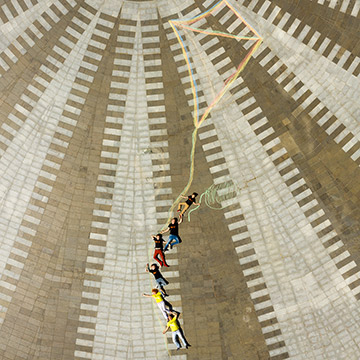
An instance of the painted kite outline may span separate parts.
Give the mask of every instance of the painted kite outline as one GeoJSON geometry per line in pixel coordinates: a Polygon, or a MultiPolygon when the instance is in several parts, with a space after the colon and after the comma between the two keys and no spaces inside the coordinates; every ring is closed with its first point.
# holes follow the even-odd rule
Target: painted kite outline
{"type": "Polygon", "coordinates": [[[221,0],[205,12],[192,18],[180,20],[181,19],[171,20],[169,22],[177,38],[182,50],[188,68],[194,101],[194,127],[199,128],[213,108],[220,100],[245,67],[252,55],[260,45],[262,41],[261,37],[253,27],[245,21],[243,17],[239,14],[227,0],[221,0]],[[199,121],[199,108],[197,92],[197,88],[189,55],[189,52],[185,44],[179,31],[181,28],[192,31],[202,33],[209,35],[219,36],[241,40],[249,40],[255,42],[245,57],[241,62],[232,75],[225,81],[224,86],[206,110],[199,121]],[[213,12],[224,3],[241,21],[246,27],[248,29],[256,35],[251,37],[244,36],[240,36],[229,33],[222,32],[214,30],[209,31],[197,28],[193,26],[189,26],[204,18],[213,12]]]}
{"type": "Polygon", "coordinates": [[[183,20],[177,19],[170,20],[169,23],[173,30],[181,47],[183,55],[187,65],[193,95],[194,105],[194,115],[193,120],[195,129],[192,134],[192,147],[190,157],[190,170],[188,183],[174,202],[169,210],[169,216],[166,223],[162,229],[164,229],[171,218],[175,207],[180,200],[181,196],[189,190],[193,179],[194,171],[195,148],[198,130],[202,124],[206,119],[210,112],[216,105],[224,95],[245,67],[252,55],[258,48],[262,42],[262,38],[252,26],[248,24],[227,0],[220,0],[209,9],[203,13],[192,18],[183,20]],[[209,106],[206,109],[200,120],[199,119],[199,112],[198,91],[190,59],[189,52],[183,40],[179,30],[181,28],[192,31],[211,35],[237,39],[254,41],[254,43],[244,58],[233,73],[225,80],[223,88],[216,96],[209,106]],[[193,26],[189,26],[204,18],[213,12],[223,4],[228,7],[255,36],[248,37],[235,35],[228,33],[213,30],[209,31],[197,28],[193,26]]]}

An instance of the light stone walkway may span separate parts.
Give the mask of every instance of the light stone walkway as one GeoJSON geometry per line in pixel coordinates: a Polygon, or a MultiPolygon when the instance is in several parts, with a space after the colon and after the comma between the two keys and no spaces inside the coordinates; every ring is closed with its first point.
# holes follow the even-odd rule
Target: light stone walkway
{"type": "MultiPolygon", "coordinates": [[[[168,281],[168,299],[181,314],[180,321],[192,348],[177,351],[169,333],[161,335],[166,323],[153,300],[140,296],[156,285],[152,276],[145,272],[145,264],[154,262],[152,237],[166,224],[170,207],[188,182],[194,100],[187,66],[179,43],[168,20],[192,18],[210,9],[218,1],[206,0],[143,1],[51,0],[5,0],[0,6],[0,359],[116,360],[121,359],[193,359],[272,360],[291,359],[358,360],[360,352],[360,224],[359,27],[359,4],[355,1],[328,1],[244,0],[228,2],[263,36],[263,42],[240,75],[200,128],[195,155],[195,176],[190,190],[202,194],[213,184],[218,203],[209,208],[202,196],[202,206],[179,226],[183,242],[165,254],[170,268],[161,270],[168,281]]],[[[189,53],[197,88],[201,116],[249,50],[251,42],[179,30],[189,53]]],[[[198,23],[202,28],[242,35],[245,27],[225,3],[198,23]]]]}

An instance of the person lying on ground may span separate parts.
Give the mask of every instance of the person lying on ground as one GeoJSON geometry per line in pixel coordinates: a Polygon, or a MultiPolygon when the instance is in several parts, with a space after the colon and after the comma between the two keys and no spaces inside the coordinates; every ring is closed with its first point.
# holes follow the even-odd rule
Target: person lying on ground
{"type": "Polygon", "coordinates": [[[163,244],[164,240],[162,237],[162,233],[161,235],[160,233],[155,236],[156,235],[151,235],[152,238],[155,243],[155,248],[153,258],[160,264],[161,268],[163,266],[168,267],[170,266],[166,263],[165,256],[163,250],[163,244]],[[157,257],[160,256],[161,260],[157,257]]]}
{"type": "Polygon", "coordinates": [[[167,242],[164,248],[164,253],[166,250],[167,252],[169,245],[171,250],[172,249],[174,245],[181,243],[182,241],[179,235],[179,226],[182,222],[183,220],[181,217],[179,221],[176,217],[174,217],[168,226],[168,228],[162,231],[161,234],[165,233],[169,231],[170,231],[170,234],[167,242]]]}
{"type": "Polygon", "coordinates": [[[163,315],[166,321],[168,318],[168,313],[169,313],[174,310],[173,309],[172,306],[169,302],[165,301],[163,297],[161,292],[157,289],[153,288],[155,289],[152,289],[152,295],[143,293],[142,296],[147,297],[152,297],[154,298],[156,303],[163,315]]]}
{"type": "Polygon", "coordinates": [[[162,293],[164,297],[167,296],[168,296],[164,287],[165,286],[169,284],[169,282],[165,279],[161,273],[157,264],[153,263],[149,268],[149,264],[146,265],[146,271],[151,273],[154,277],[157,284],[156,286],[162,293]]]}
{"type": "Polygon", "coordinates": [[[196,203],[195,201],[198,194],[195,192],[193,193],[187,197],[181,195],[182,198],[187,199],[185,202],[181,202],[178,204],[178,208],[177,211],[180,212],[179,217],[181,218],[183,215],[189,208],[192,204],[196,205],[200,205],[200,203],[196,203]]]}
{"type": "Polygon", "coordinates": [[[171,329],[173,341],[178,351],[181,347],[181,343],[178,339],[179,337],[186,349],[191,346],[186,339],[180,325],[178,321],[180,314],[173,311],[171,311],[168,316],[168,320],[167,325],[163,332],[164,335],[169,329],[171,329]]]}

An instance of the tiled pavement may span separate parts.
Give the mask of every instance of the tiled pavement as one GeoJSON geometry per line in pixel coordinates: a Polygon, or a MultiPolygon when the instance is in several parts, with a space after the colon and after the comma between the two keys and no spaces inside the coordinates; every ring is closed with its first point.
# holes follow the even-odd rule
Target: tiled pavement
{"type": "MultiPolygon", "coordinates": [[[[163,271],[169,282],[169,301],[182,312],[181,321],[192,348],[176,352],[169,333],[164,337],[161,332],[165,323],[151,300],[140,296],[154,285],[144,269],[153,252],[150,234],[158,232],[168,219],[168,210],[188,182],[193,124],[193,98],[189,75],[181,49],[168,20],[192,18],[210,9],[217,1],[208,0],[144,1],[50,0],[5,0],[0,2],[0,167],[1,171],[0,194],[0,359],[239,359],[335,359],[358,360],[360,355],[360,245],[360,169],[359,2],[355,0],[329,1],[240,0],[228,2],[262,35],[264,41],[240,75],[200,128],[195,153],[195,175],[190,191],[204,192],[211,186],[217,190],[217,211],[203,204],[180,228],[183,243],[166,254],[170,268],[163,271]]],[[[189,51],[197,85],[201,114],[211,103],[215,95],[249,50],[249,43],[180,30],[189,51]]],[[[201,22],[203,28],[238,34],[245,28],[225,3],[201,22]]]]}

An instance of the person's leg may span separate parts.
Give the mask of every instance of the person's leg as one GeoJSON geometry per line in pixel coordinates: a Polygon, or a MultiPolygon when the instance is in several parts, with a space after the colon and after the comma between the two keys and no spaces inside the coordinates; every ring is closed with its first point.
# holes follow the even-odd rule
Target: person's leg
{"type": "Polygon", "coordinates": [[[173,242],[171,241],[176,240],[177,240],[177,236],[170,234],[172,235],[169,235],[168,241],[164,248],[164,251],[166,251],[168,246],[170,245],[171,250],[173,246],[173,242]]]}
{"type": "Polygon", "coordinates": [[[166,291],[164,287],[160,287],[160,290],[163,296],[164,297],[165,297],[169,296],[166,291]]]}
{"type": "Polygon", "coordinates": [[[166,279],[159,277],[161,278],[156,279],[156,281],[159,287],[162,287],[167,285],[169,283],[164,280],[166,279]]]}
{"type": "Polygon", "coordinates": [[[172,312],[173,310],[173,308],[171,304],[166,300],[164,300],[164,306],[166,311],[168,312],[172,312]]]}
{"type": "Polygon", "coordinates": [[[182,210],[179,215],[179,217],[181,217],[189,207],[189,206],[191,206],[186,203],[184,203],[184,206],[182,210]]]}
{"type": "Polygon", "coordinates": [[[184,205],[188,205],[184,202],[180,202],[178,205],[178,207],[177,211],[179,212],[181,209],[181,207],[186,206],[184,205]]]}
{"type": "Polygon", "coordinates": [[[157,288],[159,288],[163,294],[164,296],[168,296],[168,295],[163,287],[167,285],[167,284],[163,278],[159,278],[157,279],[156,280],[157,284],[157,288]]]}
{"type": "Polygon", "coordinates": [[[176,241],[172,242],[171,241],[170,248],[172,249],[174,245],[179,244],[181,242],[179,237],[175,235],[172,235],[172,241],[173,239],[176,241]]]}
{"type": "Polygon", "coordinates": [[[168,267],[170,266],[166,263],[165,257],[163,251],[160,250],[159,254],[161,259],[163,263],[163,266],[168,267]]]}
{"type": "Polygon", "coordinates": [[[184,346],[188,347],[186,346],[190,346],[190,345],[187,341],[181,328],[180,328],[176,331],[177,333],[177,334],[184,345],[184,346]]]}
{"type": "Polygon", "coordinates": [[[168,314],[165,308],[165,304],[163,300],[162,302],[157,303],[157,304],[163,315],[166,321],[168,318],[168,314]]]}
{"type": "Polygon", "coordinates": [[[173,331],[175,332],[172,332],[172,336],[173,342],[177,348],[178,349],[182,348],[181,347],[181,345],[179,341],[178,342],[178,338],[177,331],[173,331]]]}
{"type": "Polygon", "coordinates": [[[160,259],[159,261],[158,255],[160,254],[161,257],[162,251],[159,249],[155,249],[153,257],[160,265],[161,266],[163,266],[163,263],[160,259]]]}
{"type": "Polygon", "coordinates": [[[168,246],[171,245],[172,238],[171,235],[170,235],[166,244],[164,248],[164,251],[167,251],[168,246]]]}

